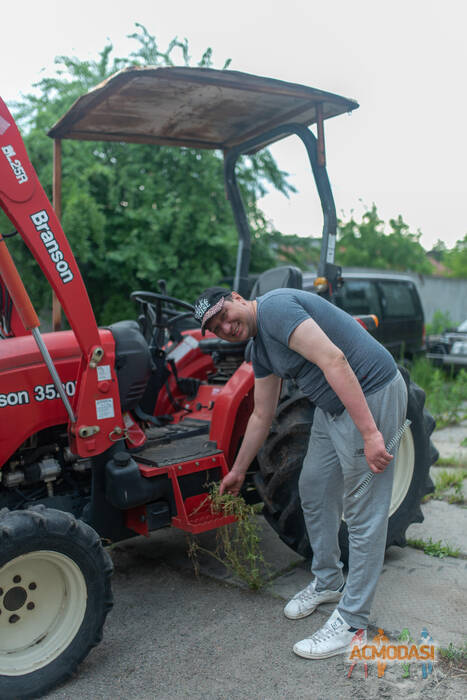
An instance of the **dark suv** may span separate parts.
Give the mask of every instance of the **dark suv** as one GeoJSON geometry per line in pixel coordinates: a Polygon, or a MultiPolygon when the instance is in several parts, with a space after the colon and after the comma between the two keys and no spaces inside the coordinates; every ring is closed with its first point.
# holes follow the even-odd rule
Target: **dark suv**
{"type": "MultiPolygon", "coordinates": [[[[352,315],[373,314],[378,317],[379,325],[372,334],[399,360],[402,356],[410,359],[424,349],[424,317],[422,305],[416,286],[411,278],[405,275],[361,272],[347,272],[343,271],[344,285],[336,292],[336,304],[352,315]]],[[[312,273],[303,273],[303,289],[313,292],[313,281],[316,276],[312,273]]]]}

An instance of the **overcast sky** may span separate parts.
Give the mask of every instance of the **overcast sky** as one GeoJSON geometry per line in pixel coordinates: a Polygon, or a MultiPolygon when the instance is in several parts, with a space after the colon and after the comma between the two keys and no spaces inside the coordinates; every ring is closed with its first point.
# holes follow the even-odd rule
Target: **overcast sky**
{"type": "MultiPolygon", "coordinates": [[[[361,107],[350,116],[342,115],[325,124],[328,170],[339,216],[360,215],[375,202],[384,221],[401,214],[412,231],[422,230],[422,244],[428,249],[440,238],[450,247],[467,233],[466,199],[467,183],[467,107],[466,86],[467,44],[466,37],[467,3],[463,0],[289,0],[280,3],[273,0],[175,0],[170,3],[157,0],[81,0],[77,3],[52,0],[28,1],[4,4],[1,14],[2,34],[0,46],[0,94],[7,103],[28,92],[41,75],[52,73],[54,57],[63,54],[92,60],[110,39],[118,56],[127,55],[136,45],[126,38],[139,22],[156,36],[163,50],[174,36],[188,39],[194,64],[208,46],[213,47],[215,67],[221,67],[227,58],[233,59],[230,68],[309,85],[357,99],[361,107]]],[[[261,204],[269,217],[282,232],[317,236],[322,228],[320,213],[305,160],[303,147],[292,137],[272,148],[279,165],[289,172],[300,193],[289,200],[278,194],[268,195],[261,204]]]]}

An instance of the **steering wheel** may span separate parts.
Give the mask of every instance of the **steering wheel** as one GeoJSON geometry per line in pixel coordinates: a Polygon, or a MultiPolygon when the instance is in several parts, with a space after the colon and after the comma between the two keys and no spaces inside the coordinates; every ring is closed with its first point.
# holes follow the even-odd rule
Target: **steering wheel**
{"type": "Polygon", "coordinates": [[[141,311],[144,318],[143,325],[143,333],[148,341],[154,340],[157,347],[162,347],[165,343],[165,332],[169,331],[170,337],[173,341],[172,334],[178,321],[194,315],[194,306],[186,302],[166,294],[140,290],[131,293],[130,298],[140,304],[141,311]]]}

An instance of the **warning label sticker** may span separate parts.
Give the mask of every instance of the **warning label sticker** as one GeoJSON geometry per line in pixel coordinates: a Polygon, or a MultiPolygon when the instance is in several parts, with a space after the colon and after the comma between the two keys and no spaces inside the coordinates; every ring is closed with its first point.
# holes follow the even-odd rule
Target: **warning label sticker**
{"type": "Polygon", "coordinates": [[[101,420],[114,417],[115,415],[113,399],[109,398],[108,399],[96,400],[96,411],[97,419],[101,420]]]}
{"type": "Polygon", "coordinates": [[[98,381],[109,380],[111,379],[111,374],[110,365],[101,365],[97,366],[97,375],[98,381]]]}

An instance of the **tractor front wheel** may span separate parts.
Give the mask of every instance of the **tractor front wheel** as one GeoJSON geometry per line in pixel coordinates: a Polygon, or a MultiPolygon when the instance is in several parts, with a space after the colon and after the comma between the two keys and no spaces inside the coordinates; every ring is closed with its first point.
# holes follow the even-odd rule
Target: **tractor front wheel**
{"type": "Polygon", "coordinates": [[[110,582],[112,563],[94,530],[68,513],[37,506],[26,511],[0,511],[0,698],[30,698],[40,696],[71,675],[93,646],[101,640],[104,621],[112,602],[110,582]]]}

